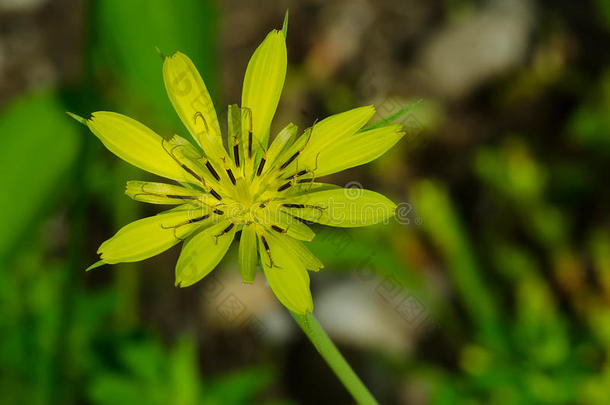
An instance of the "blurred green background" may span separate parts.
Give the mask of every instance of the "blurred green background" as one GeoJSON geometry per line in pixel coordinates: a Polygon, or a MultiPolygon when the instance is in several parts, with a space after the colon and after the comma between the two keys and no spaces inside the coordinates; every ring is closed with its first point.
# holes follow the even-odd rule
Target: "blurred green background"
{"type": "Polygon", "coordinates": [[[114,110],[138,119],[164,136],[186,133],[165,96],[157,47],[167,54],[180,49],[194,60],[212,92],[221,122],[226,122],[226,104],[239,102],[243,75],[251,53],[271,28],[280,28],[285,10],[290,7],[287,80],[273,128],[293,122],[302,128],[330,114],[361,105],[376,104],[379,120],[420,97],[424,101],[401,121],[408,133],[397,147],[376,162],[326,179],[342,186],[354,181],[400,201],[399,221],[366,229],[334,230],[319,227],[312,248],[327,268],[311,277],[316,315],[381,404],[610,404],[610,161],[610,0],[569,1],[491,0],[272,1],[4,0],[0,4],[0,404],[351,404],[351,398],[268,290],[260,273],[253,287],[240,283],[234,250],[211,276],[187,290],[173,287],[173,269],[179,247],[143,263],[109,266],[85,274],[100,243],[129,221],[159,210],[133,201],[123,194],[125,180],[153,178],[113,157],[94,136],[63,113],[114,110]]]}

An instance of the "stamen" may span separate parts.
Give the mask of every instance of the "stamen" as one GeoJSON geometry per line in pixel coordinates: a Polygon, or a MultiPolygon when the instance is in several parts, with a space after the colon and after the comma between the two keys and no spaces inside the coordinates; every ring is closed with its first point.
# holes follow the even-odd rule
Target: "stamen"
{"type": "MultiPolygon", "coordinates": [[[[162,224],[160,225],[162,229],[174,229],[174,231],[178,228],[188,224],[191,224],[197,222],[202,221],[206,219],[211,215],[207,214],[206,214],[201,216],[189,219],[184,222],[174,225],[170,226],[166,226],[162,224]]],[[[176,239],[181,239],[177,237],[176,235],[176,239]]]]}
{"type": "Polygon", "coordinates": [[[306,225],[311,225],[315,224],[315,222],[307,220],[304,219],[296,216],[294,216],[295,219],[302,223],[306,225]]]}
{"type": "Polygon", "coordinates": [[[235,225],[234,223],[230,223],[223,231],[219,236],[223,234],[225,234],[229,232],[235,225]]]}
{"type": "Polygon", "coordinates": [[[292,183],[290,182],[287,183],[278,188],[277,191],[280,192],[285,190],[290,187],[291,187],[292,183]]]}
{"type": "Polygon", "coordinates": [[[269,246],[264,236],[261,236],[261,239],[263,243],[265,250],[269,252],[270,250],[269,246]]]}
{"type": "Polygon", "coordinates": [[[284,233],[287,231],[283,229],[282,228],[275,225],[272,225],[271,228],[276,231],[280,233],[284,233]]]}
{"type": "Polygon", "coordinates": [[[210,215],[208,214],[202,216],[190,219],[188,221],[189,224],[192,223],[200,221],[207,219],[210,215]]]}
{"type": "Polygon", "coordinates": [[[252,130],[250,127],[248,135],[248,154],[249,158],[252,158],[252,144],[253,138],[252,140],[253,134],[252,135],[252,130]]]}
{"type": "Polygon", "coordinates": [[[246,112],[248,117],[248,145],[247,149],[248,153],[248,158],[252,158],[253,127],[252,110],[246,107],[242,107],[244,112],[246,112]]]}
{"type": "Polygon", "coordinates": [[[300,151],[298,151],[294,153],[285,163],[280,166],[280,170],[282,170],[286,168],[290,163],[292,163],[300,153],[300,151]]]}
{"type": "Polygon", "coordinates": [[[187,166],[184,164],[180,164],[180,165],[186,172],[190,174],[196,178],[199,178],[199,176],[192,170],[187,166]]]}
{"type": "Polygon", "coordinates": [[[297,177],[299,177],[308,173],[309,171],[305,169],[302,170],[298,172],[293,175],[285,177],[284,179],[286,180],[293,179],[297,177]]]}
{"type": "Polygon", "coordinates": [[[305,205],[301,204],[299,204],[285,203],[281,205],[287,208],[305,208],[305,205]]]}
{"type": "MultiPolygon", "coordinates": [[[[196,196],[184,196],[178,195],[168,194],[164,196],[168,198],[179,199],[188,199],[195,200],[199,198],[196,196]]],[[[151,193],[142,193],[145,194],[155,195],[157,194],[151,193]]]]}
{"type": "Polygon", "coordinates": [[[209,192],[212,195],[218,200],[221,201],[222,199],[222,198],[212,187],[209,192]]]}
{"type": "Polygon", "coordinates": [[[266,160],[264,157],[262,158],[257,170],[257,176],[260,176],[264,167],[266,160]]]}
{"type": "MultiPolygon", "coordinates": [[[[322,216],[323,212],[327,208],[315,205],[303,204],[283,203],[282,206],[286,208],[300,209],[305,208],[309,208],[317,210],[319,213],[318,219],[322,216]]],[[[292,215],[296,218],[300,220],[301,220],[302,223],[304,220],[302,220],[296,216],[292,215]]]]}
{"type": "Polygon", "coordinates": [[[230,223],[222,232],[216,235],[215,234],[216,241],[216,245],[218,242],[218,238],[229,232],[235,225],[234,223],[230,223]]]}
{"type": "Polygon", "coordinates": [[[233,174],[231,169],[229,168],[227,168],[226,171],[233,185],[236,185],[236,180],[233,174]]]}
{"type": "Polygon", "coordinates": [[[162,147],[169,156],[184,170],[195,178],[200,180],[200,182],[205,184],[205,183],[204,179],[183,163],[174,155],[174,150],[180,147],[183,147],[183,145],[177,145],[171,148],[171,150],[168,150],[165,145],[166,140],[164,138],[161,142],[162,147]]]}
{"type": "MultiPolygon", "coordinates": [[[[291,156],[285,163],[280,166],[280,170],[284,169],[305,150],[311,139],[315,126],[316,123],[314,123],[310,130],[308,135],[303,135],[307,137],[302,147],[291,156]]],[[[298,169],[298,163],[297,165],[297,171],[298,169]]]]}
{"type": "Polygon", "coordinates": [[[223,215],[224,213],[224,212],[218,209],[214,209],[213,212],[218,215],[223,215]]]}
{"type": "Polygon", "coordinates": [[[239,144],[235,144],[233,147],[234,158],[236,167],[239,168],[240,166],[239,146],[239,144]]]}
{"type": "Polygon", "coordinates": [[[270,262],[269,267],[273,269],[274,265],[271,255],[269,246],[264,236],[261,235],[261,241],[262,241],[270,262]]]}
{"type": "Polygon", "coordinates": [[[220,180],[220,178],[218,174],[214,168],[211,164],[209,160],[207,160],[205,165],[208,169],[214,178],[218,181],[220,180]]]}

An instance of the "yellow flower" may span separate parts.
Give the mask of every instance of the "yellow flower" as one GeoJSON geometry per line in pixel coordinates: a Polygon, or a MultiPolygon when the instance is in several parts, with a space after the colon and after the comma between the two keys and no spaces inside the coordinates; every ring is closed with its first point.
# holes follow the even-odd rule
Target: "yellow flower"
{"type": "Polygon", "coordinates": [[[94,112],[89,119],[69,114],[89,127],[111,152],[136,167],[177,182],[173,185],[155,182],[129,181],[125,193],[135,200],[155,204],[176,205],[173,209],[128,224],[99,247],[100,260],[87,270],[101,265],[144,260],[184,241],[176,267],[176,286],[185,287],[196,283],[213,270],[226,253],[237,233],[241,232],[238,258],[243,282],[253,283],[259,259],[268,283],[281,303],[295,313],[304,314],[313,310],[308,271],[317,271],[324,266],[305,246],[302,241],[311,241],[314,234],[307,224],[311,222],[340,227],[363,226],[386,220],[394,214],[395,204],[382,195],[366,190],[351,191],[333,185],[316,182],[316,178],[369,162],[383,154],[403,136],[400,125],[377,126],[373,129],[361,130],[376,112],[373,106],[361,107],[328,117],[298,135],[297,126],[290,124],[280,131],[268,148],[270,127],[283,87],[287,64],[285,31],[272,30],[256,50],[248,64],[243,85],[242,106],[229,105],[226,149],[223,143],[218,119],[208,91],[196,68],[186,55],[177,52],[163,60],[163,78],[170,102],[199,147],[178,135],[165,139],[135,120],[114,112],[94,112]]]}

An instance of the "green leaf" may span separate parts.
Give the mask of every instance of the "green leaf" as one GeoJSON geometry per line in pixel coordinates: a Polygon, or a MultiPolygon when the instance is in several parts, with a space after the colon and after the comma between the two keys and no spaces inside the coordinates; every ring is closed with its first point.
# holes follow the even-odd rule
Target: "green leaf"
{"type": "Polygon", "coordinates": [[[373,124],[366,126],[359,131],[362,132],[373,129],[381,127],[389,124],[397,120],[406,114],[411,110],[420,104],[424,100],[422,99],[417,101],[402,108],[398,111],[383,119],[373,124]]]}
{"type": "Polygon", "coordinates": [[[287,38],[287,34],[289,15],[289,9],[287,9],[285,15],[283,23],[282,31],[283,33],[285,38],[287,38]]]}
{"type": "Polygon", "coordinates": [[[0,130],[3,142],[0,151],[0,184],[2,184],[2,197],[0,201],[0,258],[3,258],[39,212],[48,209],[51,202],[51,195],[59,193],[66,174],[75,159],[78,148],[80,127],[65,116],[64,109],[56,97],[51,92],[26,97],[9,106],[0,117],[0,130]]]}
{"type": "MultiPolygon", "coordinates": [[[[165,92],[162,76],[162,64],[155,50],[155,46],[168,55],[180,50],[188,55],[192,60],[204,79],[213,98],[217,80],[213,56],[216,42],[216,7],[214,2],[207,0],[184,0],[177,3],[170,0],[155,1],[153,5],[145,0],[103,0],[90,3],[93,9],[95,36],[98,46],[92,55],[99,60],[98,65],[110,70],[115,82],[124,88],[115,101],[126,104],[129,110],[149,108],[148,117],[158,117],[161,124],[165,124],[172,128],[180,128],[181,124],[172,108],[165,92]]],[[[156,128],[157,122],[146,122],[156,128]]]]}

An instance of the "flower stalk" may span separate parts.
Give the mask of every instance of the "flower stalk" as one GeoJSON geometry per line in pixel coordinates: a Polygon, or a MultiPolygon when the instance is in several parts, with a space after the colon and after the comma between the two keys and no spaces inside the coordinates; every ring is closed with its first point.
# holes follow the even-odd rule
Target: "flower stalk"
{"type": "Polygon", "coordinates": [[[291,312],[291,314],[318,352],[330,367],[359,405],[378,405],[378,403],[350,366],[318,322],[316,318],[310,313],[302,315],[291,312]]]}

